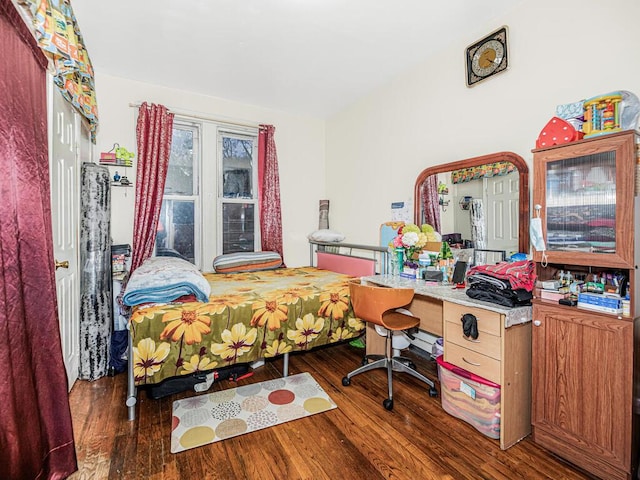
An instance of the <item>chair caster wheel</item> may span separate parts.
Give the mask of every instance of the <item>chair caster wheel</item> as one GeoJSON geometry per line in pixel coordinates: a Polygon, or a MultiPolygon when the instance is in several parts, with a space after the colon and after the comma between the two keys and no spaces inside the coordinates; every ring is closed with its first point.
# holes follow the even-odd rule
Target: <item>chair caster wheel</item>
{"type": "Polygon", "coordinates": [[[369,363],[367,358],[365,358],[367,357],[363,358],[361,362],[361,366],[364,366],[368,364],[369,363]]]}
{"type": "Polygon", "coordinates": [[[435,387],[431,387],[429,390],[429,393],[430,397],[437,397],[438,393],[435,387]]]}
{"type": "Polygon", "coordinates": [[[342,385],[345,386],[349,386],[350,384],[350,379],[346,376],[342,378],[342,385]]]}
{"type": "Polygon", "coordinates": [[[391,399],[385,399],[383,402],[383,404],[384,408],[390,411],[393,409],[393,400],[391,399]]]}
{"type": "Polygon", "coordinates": [[[413,370],[417,370],[417,368],[415,364],[416,363],[410,362],[406,365],[411,369],[413,370]]]}

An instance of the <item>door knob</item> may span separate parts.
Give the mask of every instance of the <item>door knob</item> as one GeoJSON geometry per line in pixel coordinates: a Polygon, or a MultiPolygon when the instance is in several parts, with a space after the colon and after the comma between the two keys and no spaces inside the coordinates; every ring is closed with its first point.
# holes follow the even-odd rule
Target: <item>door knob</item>
{"type": "Polygon", "coordinates": [[[58,268],[69,268],[69,261],[62,261],[62,262],[55,260],[55,267],[56,271],[58,268]]]}
{"type": "Polygon", "coordinates": [[[541,321],[539,320],[534,320],[534,322],[533,322],[536,327],[537,325],[537,327],[541,325],[541,321]]]}

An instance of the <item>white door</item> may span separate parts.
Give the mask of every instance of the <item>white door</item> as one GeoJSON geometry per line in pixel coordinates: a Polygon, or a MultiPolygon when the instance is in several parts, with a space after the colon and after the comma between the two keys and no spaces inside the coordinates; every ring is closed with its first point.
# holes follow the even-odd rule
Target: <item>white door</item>
{"type": "Polygon", "coordinates": [[[516,172],[508,175],[488,178],[486,190],[487,196],[487,232],[487,248],[506,251],[507,256],[518,251],[519,215],[519,177],[516,172]]]}
{"type": "Polygon", "coordinates": [[[68,379],[69,391],[78,377],[79,361],[80,278],[78,245],[79,239],[79,176],[80,160],[79,156],[81,131],[78,115],[73,108],[62,96],[48,76],[48,99],[50,147],[50,169],[54,256],[56,263],[56,285],[58,309],[63,356],[68,379]]]}

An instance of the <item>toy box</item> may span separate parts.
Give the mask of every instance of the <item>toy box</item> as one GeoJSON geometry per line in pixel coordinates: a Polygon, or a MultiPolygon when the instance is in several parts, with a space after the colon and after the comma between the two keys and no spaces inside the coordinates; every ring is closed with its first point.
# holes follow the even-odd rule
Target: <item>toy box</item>
{"type": "Polygon", "coordinates": [[[444,361],[442,356],[437,357],[438,373],[441,385],[442,408],[451,415],[461,419],[470,424],[483,434],[493,439],[500,439],[500,424],[501,390],[500,385],[494,383],[456,366],[444,361]]]}
{"type": "Polygon", "coordinates": [[[584,137],[587,138],[603,134],[612,133],[630,129],[636,129],[638,125],[638,119],[640,112],[640,102],[637,96],[630,92],[621,90],[588,99],[584,101],[584,122],[583,127],[584,137]]]}

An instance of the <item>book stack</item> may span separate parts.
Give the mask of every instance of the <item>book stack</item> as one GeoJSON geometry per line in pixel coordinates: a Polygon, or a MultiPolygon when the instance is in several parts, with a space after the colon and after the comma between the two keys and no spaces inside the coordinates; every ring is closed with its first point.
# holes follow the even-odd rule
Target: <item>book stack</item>
{"type": "Polygon", "coordinates": [[[622,314],[623,312],[622,298],[618,295],[612,294],[603,294],[585,292],[578,294],[578,307],[598,312],[614,314],[622,314]]]}
{"type": "Polygon", "coordinates": [[[569,291],[554,290],[550,290],[542,289],[540,292],[540,298],[542,299],[559,302],[559,300],[568,298],[570,295],[569,291]]]}
{"type": "Polygon", "coordinates": [[[540,290],[539,297],[544,300],[552,301],[557,302],[562,299],[566,299],[570,296],[570,292],[569,287],[561,286],[560,282],[556,280],[541,281],[539,286],[543,289],[540,290]]]}
{"type": "Polygon", "coordinates": [[[107,152],[102,152],[100,156],[100,163],[105,164],[111,164],[116,165],[117,159],[116,160],[116,155],[115,153],[107,152]]]}

